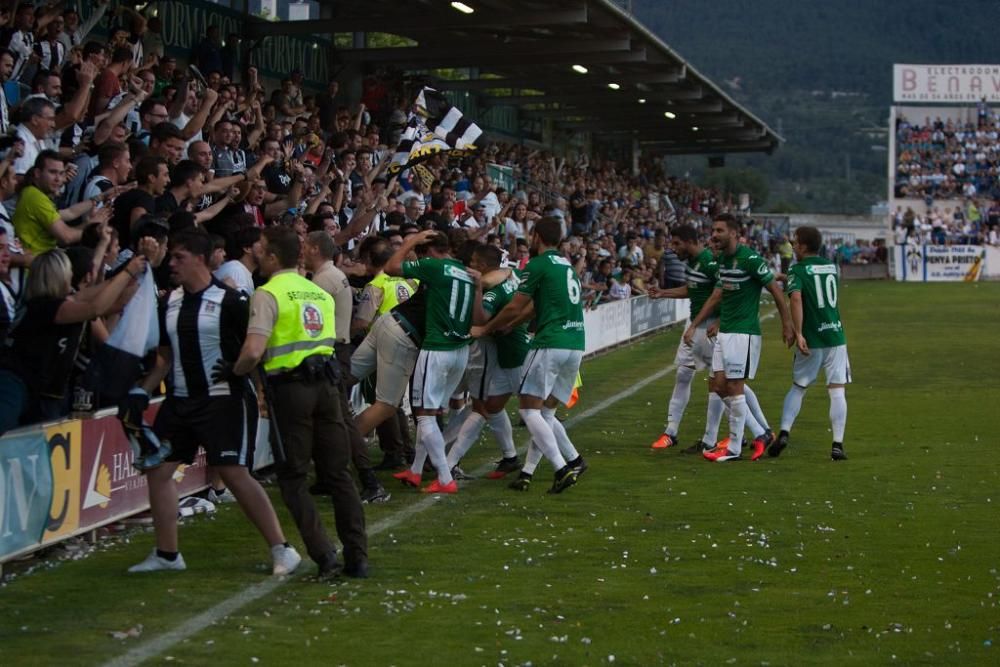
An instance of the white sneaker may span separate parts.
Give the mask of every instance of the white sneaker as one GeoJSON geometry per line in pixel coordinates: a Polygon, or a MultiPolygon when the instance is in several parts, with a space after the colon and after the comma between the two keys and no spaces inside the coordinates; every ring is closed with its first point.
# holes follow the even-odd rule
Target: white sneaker
{"type": "Polygon", "coordinates": [[[271,548],[273,563],[272,575],[277,576],[282,576],[292,574],[303,560],[294,547],[286,547],[283,545],[276,545],[271,548]]]}
{"type": "Polygon", "coordinates": [[[178,514],[180,518],[190,517],[199,514],[214,513],[216,510],[215,504],[208,500],[195,496],[191,496],[180,501],[178,509],[178,514]]]}
{"type": "Polygon", "coordinates": [[[170,570],[181,571],[186,570],[186,565],[182,555],[178,553],[177,558],[172,561],[167,560],[159,556],[154,548],[150,554],[145,560],[129,568],[128,572],[132,573],[143,572],[149,572],[165,570],[170,570]]]}
{"type": "Polygon", "coordinates": [[[211,502],[217,504],[234,503],[238,501],[229,489],[225,489],[219,494],[214,488],[210,488],[207,495],[207,499],[211,502]]]}

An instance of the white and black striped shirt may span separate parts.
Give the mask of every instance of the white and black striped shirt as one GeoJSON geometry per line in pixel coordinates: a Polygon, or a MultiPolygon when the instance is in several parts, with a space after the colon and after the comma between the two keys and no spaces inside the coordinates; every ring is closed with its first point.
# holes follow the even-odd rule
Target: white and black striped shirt
{"type": "Polygon", "coordinates": [[[57,74],[65,59],[66,54],[64,45],[57,40],[53,41],[44,40],[34,43],[33,48],[34,52],[39,56],[41,69],[52,70],[57,74]]]}
{"type": "Polygon", "coordinates": [[[244,381],[213,384],[211,380],[212,369],[220,359],[236,361],[246,335],[249,316],[249,300],[247,296],[213,279],[209,287],[197,293],[190,293],[179,287],[169,295],[161,316],[161,341],[169,340],[173,355],[171,395],[180,398],[202,398],[210,396],[229,396],[239,393],[245,385],[244,381]]]}

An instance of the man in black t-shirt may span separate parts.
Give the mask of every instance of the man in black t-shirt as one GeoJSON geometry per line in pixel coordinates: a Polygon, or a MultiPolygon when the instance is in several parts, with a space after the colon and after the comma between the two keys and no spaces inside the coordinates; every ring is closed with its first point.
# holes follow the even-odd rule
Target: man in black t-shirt
{"type": "Polygon", "coordinates": [[[169,169],[165,159],[154,156],[146,156],[140,160],[136,168],[137,187],[118,197],[115,202],[111,225],[118,233],[119,241],[122,247],[130,247],[132,242],[131,228],[143,215],[158,213],[155,198],[162,195],[170,181],[169,169]]]}

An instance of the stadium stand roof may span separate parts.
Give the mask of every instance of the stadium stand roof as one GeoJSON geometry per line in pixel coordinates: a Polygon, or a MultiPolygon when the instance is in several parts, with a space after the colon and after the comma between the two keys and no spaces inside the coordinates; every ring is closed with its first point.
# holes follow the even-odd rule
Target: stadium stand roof
{"type": "Polygon", "coordinates": [[[332,56],[337,63],[391,64],[402,69],[472,68],[478,78],[442,81],[441,88],[478,94],[481,104],[515,106],[523,116],[552,120],[555,129],[591,133],[596,138],[639,142],[660,152],[674,154],[752,152],[772,152],[783,139],[752,113],[738,104],[626,11],[610,0],[468,0],[464,4],[445,0],[412,0],[406,3],[372,0],[338,0],[323,12],[329,17],[313,20],[247,25],[248,36],[377,32],[400,35],[414,41],[412,46],[337,49],[332,56]]]}

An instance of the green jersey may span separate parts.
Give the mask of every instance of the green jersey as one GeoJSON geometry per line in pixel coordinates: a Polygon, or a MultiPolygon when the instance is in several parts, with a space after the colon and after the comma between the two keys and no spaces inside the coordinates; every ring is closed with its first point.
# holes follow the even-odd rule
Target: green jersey
{"type": "Polygon", "coordinates": [[[801,332],[810,348],[828,348],[847,344],[838,307],[839,285],[839,268],[834,262],[817,256],[809,256],[789,268],[786,293],[800,292],[802,296],[803,319],[801,332]]]}
{"type": "MultiPolygon", "coordinates": [[[[518,368],[523,364],[530,346],[527,322],[516,327],[505,335],[496,334],[492,336],[497,349],[497,363],[503,369],[518,368]]],[[[492,318],[504,308],[512,299],[521,281],[513,270],[508,279],[488,290],[483,296],[482,306],[485,312],[492,318]]]]}
{"type": "Polygon", "coordinates": [[[474,280],[467,272],[463,264],[453,259],[424,258],[420,260],[403,262],[402,269],[404,277],[417,279],[427,286],[426,330],[421,349],[432,350],[449,350],[461,348],[471,343],[470,331],[472,314],[472,304],[475,294],[474,280]]]}
{"type": "Polygon", "coordinates": [[[529,260],[523,272],[523,279],[517,291],[533,298],[535,312],[535,335],[530,346],[534,349],[544,348],[585,350],[585,336],[580,282],[570,262],[559,255],[553,249],[529,260]]]}
{"type": "MultiPolygon", "coordinates": [[[[688,297],[690,301],[690,311],[692,319],[698,314],[714,290],[718,277],[718,263],[714,254],[706,247],[702,252],[688,260],[685,265],[685,274],[687,283],[688,297]]],[[[718,308],[712,316],[718,317],[718,308]]],[[[707,325],[707,320],[702,325],[707,325]]]]}
{"type": "Polygon", "coordinates": [[[716,287],[722,290],[722,298],[720,310],[720,333],[742,333],[760,335],[759,310],[761,289],[773,281],[774,276],[763,257],[746,246],[738,245],[733,255],[724,255],[719,259],[718,281],[716,287]]]}

